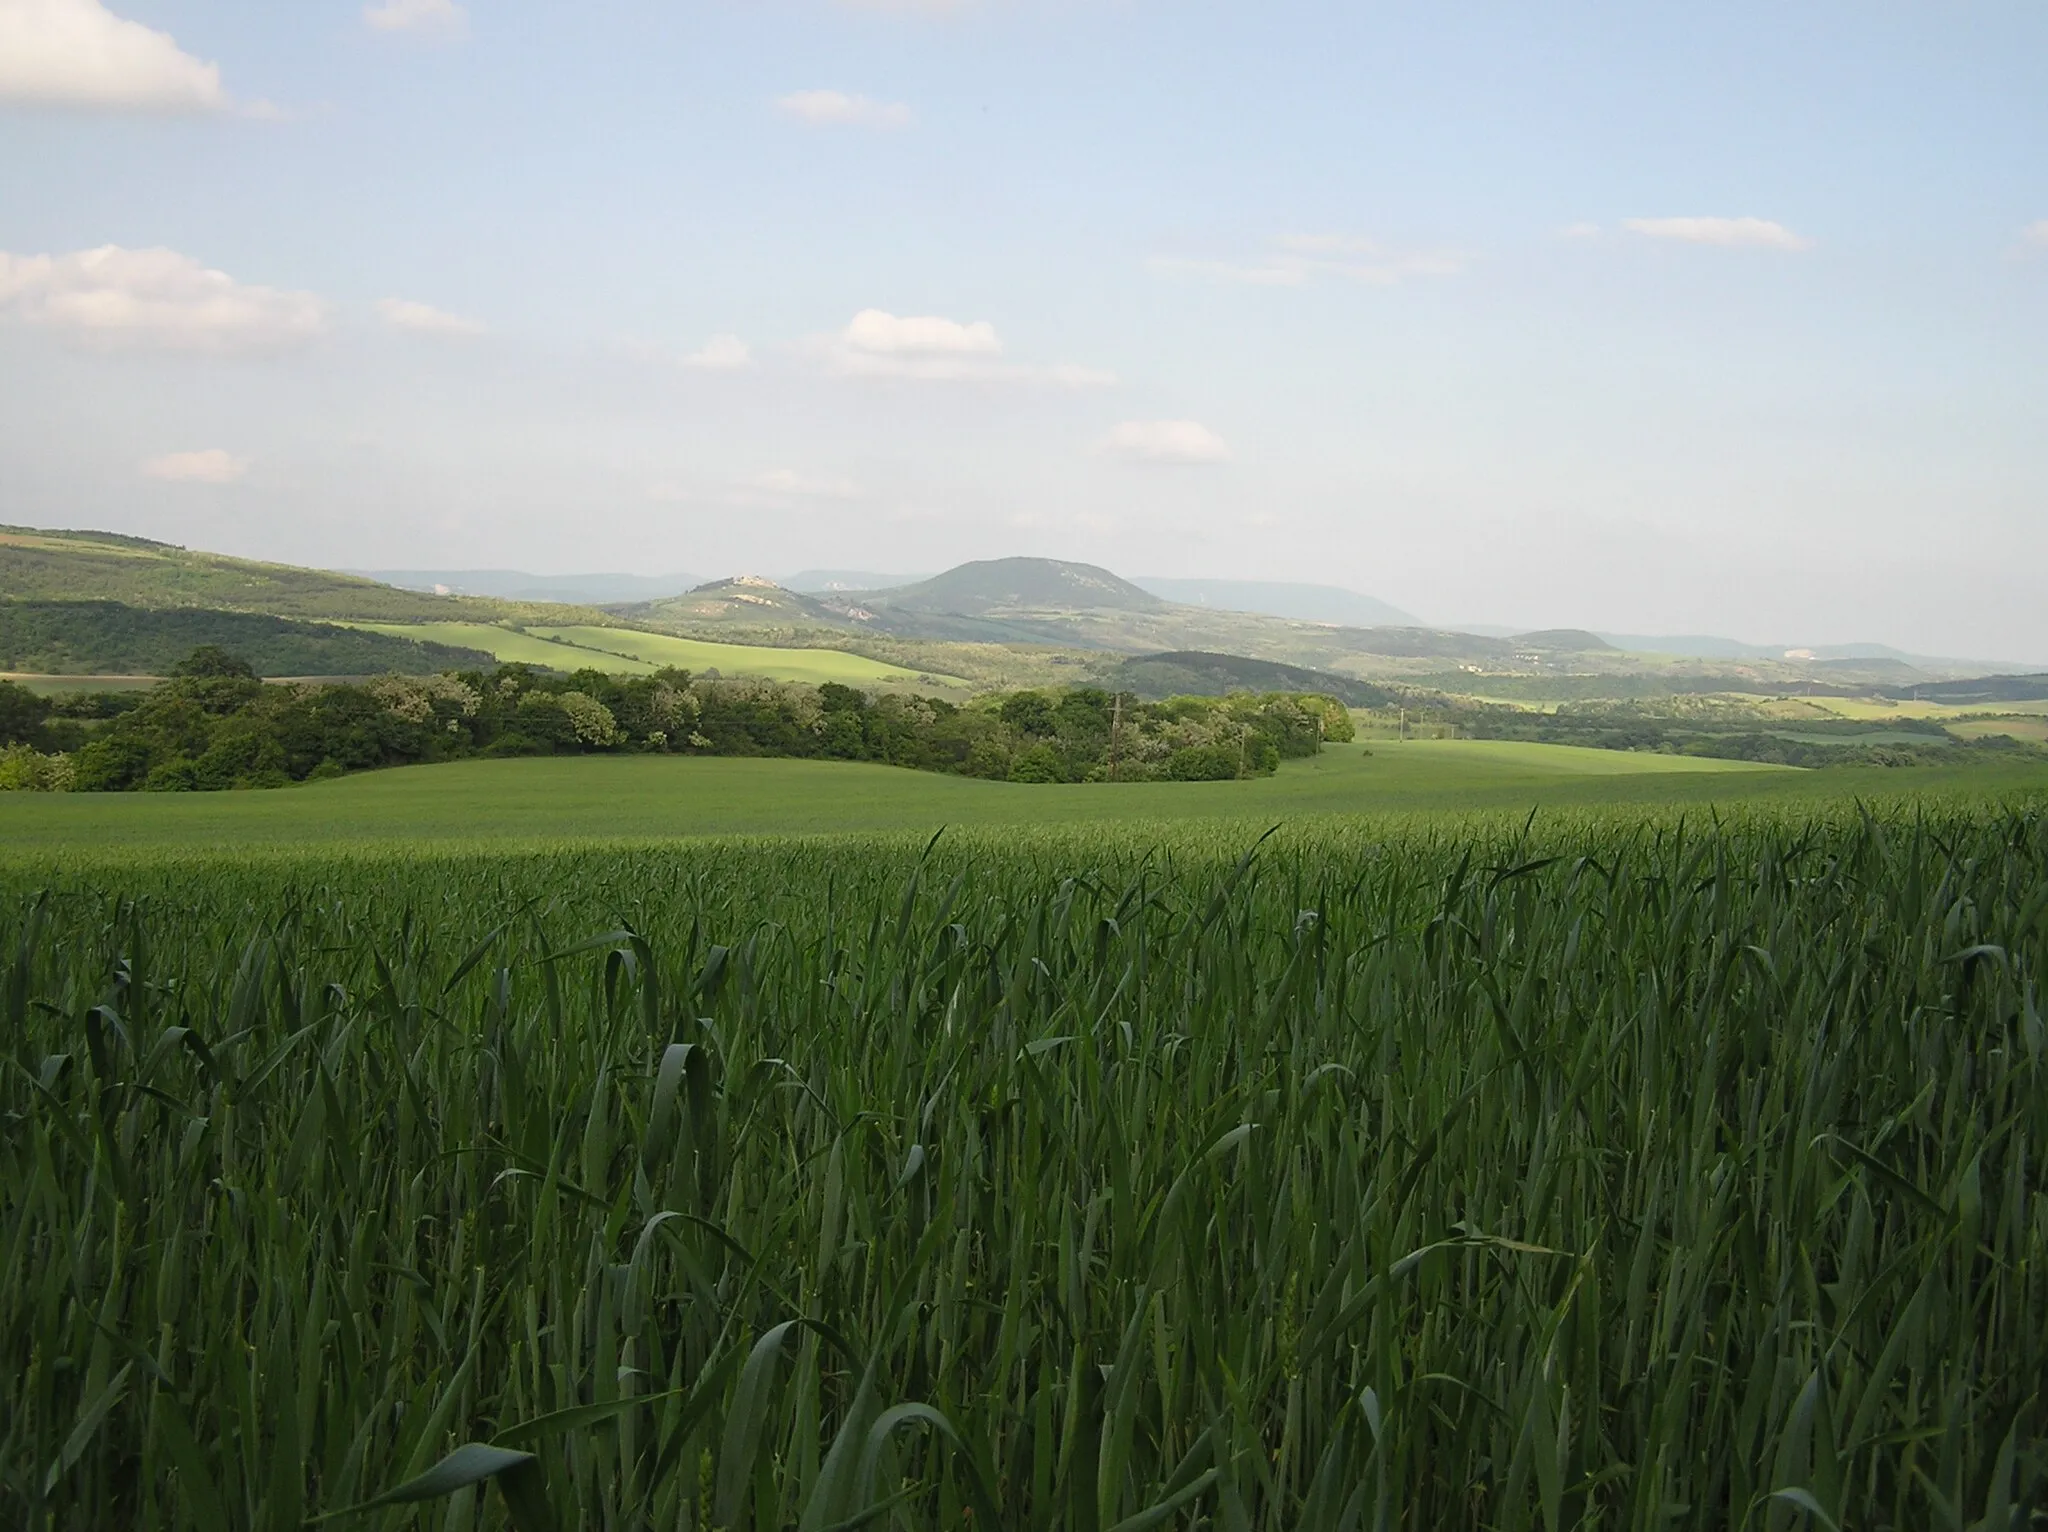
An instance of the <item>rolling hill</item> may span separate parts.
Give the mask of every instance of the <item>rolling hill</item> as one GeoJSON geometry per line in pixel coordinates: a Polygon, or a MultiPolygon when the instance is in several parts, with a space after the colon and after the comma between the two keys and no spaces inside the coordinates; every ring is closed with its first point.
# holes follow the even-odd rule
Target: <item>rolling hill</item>
{"type": "MultiPolygon", "coordinates": [[[[854,652],[887,666],[984,685],[1047,684],[1056,679],[1100,681],[1127,657],[1188,653],[1236,657],[1372,682],[1398,681],[1488,695],[1567,696],[1710,691],[1859,690],[1986,673],[1980,668],[1906,670],[1895,653],[1817,652],[1729,659],[1629,652],[1579,628],[1494,635],[1403,625],[1352,625],[1172,600],[1096,565],[1036,558],[978,560],[908,584],[875,589],[801,592],[750,574],[699,584],[685,592],[604,608],[401,589],[359,576],[241,559],[113,533],[0,527],[0,597],[39,601],[111,601],[136,609],[251,613],[292,620],[403,627],[407,638],[437,639],[418,625],[441,623],[455,648],[482,649],[463,635],[467,628],[637,628],[705,642],[854,652]]],[[[1370,602],[1336,588],[1248,582],[1192,582],[1203,595],[1281,604],[1288,592],[1327,592],[1370,602]]],[[[469,572],[525,594],[598,577],[532,577],[501,571],[469,572]]],[[[758,658],[734,652],[725,673],[760,674],[758,658]]]]}
{"type": "Polygon", "coordinates": [[[855,642],[857,634],[906,641],[1033,646],[1124,654],[1183,651],[1231,654],[1319,669],[1345,669],[1362,662],[1367,669],[1392,672],[1443,662],[1514,666],[1514,645],[1504,640],[1418,628],[1355,628],[1170,602],[1096,565],[1022,557],[970,562],[926,580],[881,590],[799,593],[753,575],[709,584],[681,596],[616,610],[635,620],[707,633],[725,625],[773,631],[786,640],[855,642]]]}
{"type": "Polygon", "coordinates": [[[251,561],[113,533],[0,527],[0,591],[13,598],[37,600],[108,600],[143,608],[200,608],[298,618],[361,618],[400,621],[502,615],[502,603],[479,604],[456,598],[404,591],[364,578],[320,570],[251,561]]]}
{"type": "Polygon", "coordinates": [[[921,582],[866,594],[862,604],[888,612],[962,616],[1042,611],[1080,610],[1161,612],[1171,604],[1097,565],[1041,558],[1013,557],[968,562],[921,582]]]}
{"type": "Polygon", "coordinates": [[[1220,696],[1239,691],[1265,692],[1280,691],[1329,695],[1353,707],[1387,706],[1397,694],[1340,674],[1231,655],[1182,651],[1139,656],[1125,661],[1107,676],[1106,683],[1152,701],[1178,695],[1220,696]]]}
{"type": "Polygon", "coordinates": [[[496,661],[481,649],[255,613],[186,608],[150,609],[108,601],[28,601],[0,598],[0,671],[54,675],[162,675],[197,647],[215,644],[248,661],[261,676],[355,676],[387,673],[426,674],[455,669],[490,669],[496,661]]]}

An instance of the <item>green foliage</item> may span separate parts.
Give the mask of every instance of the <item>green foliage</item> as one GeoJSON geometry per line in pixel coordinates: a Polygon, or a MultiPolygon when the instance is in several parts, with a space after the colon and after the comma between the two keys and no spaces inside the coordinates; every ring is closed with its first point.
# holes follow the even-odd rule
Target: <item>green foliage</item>
{"type": "Polygon", "coordinates": [[[360,675],[394,672],[418,674],[491,664],[491,656],[476,649],[248,612],[189,608],[152,609],[107,601],[37,601],[0,599],[0,669],[49,674],[163,675],[196,646],[225,649],[245,658],[258,674],[275,676],[360,675]]]}
{"type": "Polygon", "coordinates": [[[0,681],[0,744],[25,743],[36,737],[53,710],[50,700],[14,682],[0,681]]]}
{"type": "Polygon", "coordinates": [[[1211,833],[726,844],[483,858],[198,859],[0,873],[0,1223],[12,1257],[0,1271],[0,1525],[290,1528],[324,1512],[418,1505],[435,1526],[1211,1528],[2022,1527],[2048,1487],[2040,1380],[2048,1374],[2048,1048],[2039,989],[2048,954],[2048,816],[2014,812],[1727,820],[1710,829],[1599,819],[1542,829],[1326,827],[1261,846],[1211,833]]]}
{"type": "Polygon", "coordinates": [[[1672,699],[1662,703],[1605,702],[1567,706],[1546,714],[1531,714],[1504,707],[1443,709],[1467,737],[1578,745],[1617,750],[1673,753],[1805,768],[1852,766],[1896,767],[1959,764],[1996,755],[2043,757],[2039,747],[2003,734],[1961,740],[1935,722],[1923,719],[1889,719],[1877,724],[1846,719],[1814,719],[1773,727],[1750,708],[1714,708],[1698,699],[1672,699]]]}
{"type": "Polygon", "coordinates": [[[0,744],[0,791],[56,792],[69,791],[74,785],[75,770],[72,761],[62,753],[42,754],[26,743],[0,744]]]}

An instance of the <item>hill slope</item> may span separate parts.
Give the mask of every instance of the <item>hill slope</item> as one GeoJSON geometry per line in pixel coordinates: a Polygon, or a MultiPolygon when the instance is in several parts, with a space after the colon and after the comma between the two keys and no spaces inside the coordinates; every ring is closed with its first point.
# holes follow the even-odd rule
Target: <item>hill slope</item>
{"type": "Polygon", "coordinates": [[[1392,700],[1395,694],[1347,676],[1274,662],[1192,650],[1140,656],[1125,661],[1108,677],[1108,683],[1152,701],[1178,695],[1222,696],[1236,691],[1309,693],[1327,695],[1356,707],[1384,706],[1392,700]]]}
{"type": "Polygon", "coordinates": [[[376,620],[488,619],[509,610],[503,603],[403,591],[372,580],[326,571],[240,559],[117,534],[0,527],[0,591],[20,599],[65,601],[108,600],[143,608],[201,608],[299,618],[358,618],[376,620]]]}
{"type": "Polygon", "coordinates": [[[1163,651],[1203,651],[1327,669],[1342,661],[1446,661],[1512,665],[1514,647],[1502,640],[1416,628],[1358,628],[1169,602],[1096,565],[1022,557],[971,562],[914,584],[878,590],[799,593],[754,576],[712,583],[681,596],[619,609],[628,618],[693,630],[733,625],[775,632],[780,638],[870,635],[896,640],[1034,646],[1133,654],[1163,651]]]}
{"type": "Polygon", "coordinates": [[[0,599],[0,670],[51,675],[163,675],[198,646],[217,645],[248,661],[261,676],[348,676],[386,673],[427,674],[449,669],[492,668],[493,658],[481,650],[260,614],[188,608],[146,609],[109,601],[54,602],[0,599]]]}

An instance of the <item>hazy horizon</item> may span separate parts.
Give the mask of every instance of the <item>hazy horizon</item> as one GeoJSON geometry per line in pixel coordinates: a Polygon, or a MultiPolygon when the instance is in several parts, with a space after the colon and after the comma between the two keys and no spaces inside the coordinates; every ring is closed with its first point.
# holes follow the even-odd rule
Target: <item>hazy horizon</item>
{"type": "Polygon", "coordinates": [[[530,571],[928,569],[1012,553],[1067,558],[1157,578],[1290,581],[1347,587],[1431,622],[1889,646],[1923,654],[2048,663],[2040,574],[2048,557],[2048,92],[2048,12],[2013,1],[1957,13],[1845,5],[1600,16],[1575,8],[1179,4],[1147,0],[787,0],[565,8],[403,0],[268,7],[187,0],[0,0],[0,521],[104,529],[321,567],[530,571]]]}

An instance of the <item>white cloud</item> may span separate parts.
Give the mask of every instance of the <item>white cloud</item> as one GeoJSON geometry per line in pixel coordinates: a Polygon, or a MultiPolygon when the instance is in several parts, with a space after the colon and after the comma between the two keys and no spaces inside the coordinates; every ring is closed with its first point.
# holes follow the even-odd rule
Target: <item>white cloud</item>
{"type": "Polygon", "coordinates": [[[250,465],[248,459],[235,456],[222,449],[210,449],[169,453],[145,461],[141,466],[144,476],[164,481],[222,485],[236,482],[245,476],[250,465]]]}
{"type": "Polygon", "coordinates": [[[1100,444],[1100,450],[1107,455],[1137,462],[1192,465],[1228,462],[1231,453],[1226,443],[1208,428],[1192,420],[1125,421],[1112,429],[1100,444]]]}
{"type": "Polygon", "coordinates": [[[382,299],[375,305],[379,315],[387,325],[412,332],[453,337],[469,337],[483,334],[486,328],[482,323],[443,311],[423,303],[394,299],[382,299]]]}
{"type": "Polygon", "coordinates": [[[857,313],[842,332],[811,343],[829,370],[845,375],[949,381],[1033,382],[1073,388],[1106,386],[1115,382],[1113,374],[1072,364],[1044,366],[1003,362],[1003,343],[988,321],[962,322],[939,316],[899,316],[876,308],[857,313]]]}
{"type": "Polygon", "coordinates": [[[1811,249],[1814,242],[1777,222],[1753,217],[1671,217],[1623,219],[1624,228],[1648,237],[1728,247],[1755,247],[1794,251],[1811,249]]]}
{"type": "Polygon", "coordinates": [[[1000,353],[1003,347],[991,323],[984,321],[964,323],[937,316],[897,316],[875,308],[858,312],[841,336],[848,348],[872,355],[907,356],[917,355],[992,356],[1000,353]]]}
{"type": "Polygon", "coordinates": [[[751,487],[774,495],[817,500],[849,500],[859,497],[859,487],[844,479],[829,479],[812,477],[787,469],[777,469],[758,475],[751,482],[751,487]]]}
{"type": "Polygon", "coordinates": [[[683,366],[710,371],[735,371],[752,367],[752,353],[746,342],[736,335],[720,334],[711,337],[701,349],[682,358],[683,366]]]}
{"type": "Polygon", "coordinates": [[[2038,248],[2048,249],[2048,217],[2032,223],[2022,230],[2021,237],[2024,242],[2038,248]]]}
{"type": "Polygon", "coordinates": [[[129,249],[111,245],[63,255],[0,255],[0,316],[58,331],[75,342],[98,349],[164,349],[226,354],[278,351],[302,346],[325,329],[325,305],[312,294],[243,284],[180,253],[163,248],[129,249]]]}
{"type": "Polygon", "coordinates": [[[1360,236],[1303,234],[1283,237],[1268,251],[1249,260],[1220,260],[1157,256],[1149,263],[1155,271],[1187,273],[1246,285],[1299,287],[1326,277],[1380,286],[1393,285],[1412,277],[1453,275],[1464,270],[1472,259],[1466,252],[1455,250],[1397,250],[1360,236]]]}
{"type": "Polygon", "coordinates": [[[0,0],[0,100],[148,111],[223,111],[233,106],[221,84],[219,67],[184,53],[170,35],[112,14],[99,0],[0,0]]]}
{"type": "Polygon", "coordinates": [[[864,96],[847,94],[836,90],[810,90],[787,94],[776,99],[775,104],[783,113],[814,124],[862,126],[892,128],[907,126],[912,120],[911,109],[905,104],[878,101],[864,96]]]}
{"type": "Polygon", "coordinates": [[[438,34],[445,37],[461,37],[467,34],[468,19],[465,8],[453,0],[382,0],[363,9],[363,19],[371,29],[388,32],[407,31],[438,34]]]}

